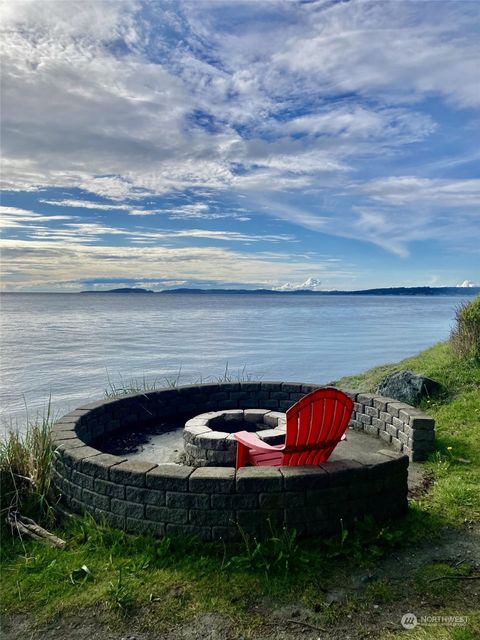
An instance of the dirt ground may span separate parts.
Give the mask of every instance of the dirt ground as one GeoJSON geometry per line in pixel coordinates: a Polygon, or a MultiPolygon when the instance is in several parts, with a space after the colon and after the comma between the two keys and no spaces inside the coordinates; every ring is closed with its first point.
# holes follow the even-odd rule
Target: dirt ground
{"type": "MultiPolygon", "coordinates": [[[[480,523],[467,522],[461,529],[444,531],[438,542],[393,553],[379,561],[372,575],[357,574],[341,576],[338,587],[326,594],[326,599],[337,612],[328,623],[318,624],[318,612],[300,606],[276,607],[274,602],[265,599],[254,606],[252,612],[260,623],[250,628],[238,629],[230,619],[214,614],[200,615],[187,623],[173,627],[165,632],[142,631],[142,614],[124,622],[118,630],[111,629],[100,611],[79,611],[41,627],[35,627],[27,615],[15,615],[3,619],[1,640],[239,640],[335,640],[356,640],[381,637],[386,631],[401,631],[400,621],[403,614],[412,612],[418,615],[434,615],[442,606],[442,599],[426,593],[423,599],[409,597],[408,586],[418,569],[432,563],[443,563],[455,568],[464,563],[471,567],[471,576],[480,576],[480,523]],[[361,596],[367,585],[374,581],[393,586],[404,585],[398,598],[385,604],[377,604],[369,600],[360,607],[349,607],[349,603],[361,596]]],[[[480,600],[480,579],[458,581],[458,586],[452,607],[458,615],[467,615],[480,600]]]]}

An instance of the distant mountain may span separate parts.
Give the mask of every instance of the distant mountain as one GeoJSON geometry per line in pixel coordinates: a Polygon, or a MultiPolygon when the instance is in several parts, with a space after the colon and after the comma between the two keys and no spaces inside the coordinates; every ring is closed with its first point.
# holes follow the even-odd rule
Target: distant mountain
{"type": "Polygon", "coordinates": [[[480,293],[480,287],[393,287],[391,288],[381,288],[352,291],[333,290],[329,291],[319,291],[307,289],[289,290],[247,289],[209,289],[187,288],[179,288],[161,291],[157,293],[164,295],[173,294],[188,294],[209,295],[216,294],[239,295],[280,295],[284,296],[307,295],[321,296],[330,295],[348,296],[357,295],[373,295],[431,296],[453,295],[457,296],[474,295],[480,293]]]}
{"type": "Polygon", "coordinates": [[[139,288],[130,288],[126,287],[124,288],[118,288],[109,290],[101,291],[82,291],[79,293],[86,294],[99,294],[109,293],[132,294],[152,294],[156,292],[147,289],[139,288]]]}

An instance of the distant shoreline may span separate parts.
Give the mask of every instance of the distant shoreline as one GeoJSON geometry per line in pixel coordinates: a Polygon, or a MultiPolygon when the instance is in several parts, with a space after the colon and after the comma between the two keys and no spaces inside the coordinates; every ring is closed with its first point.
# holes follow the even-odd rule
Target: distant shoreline
{"type": "Polygon", "coordinates": [[[403,296],[407,297],[418,296],[428,296],[432,297],[445,296],[474,296],[480,294],[480,287],[392,287],[388,288],[377,288],[358,290],[323,290],[319,291],[308,289],[286,290],[254,289],[212,289],[190,288],[180,288],[158,291],[141,288],[121,288],[98,291],[90,290],[85,290],[73,292],[43,291],[28,292],[18,291],[1,291],[0,295],[102,295],[106,294],[123,295],[228,295],[243,295],[256,296],[263,295],[286,296],[403,296]]]}
{"type": "MultiPolygon", "coordinates": [[[[480,287],[392,287],[388,288],[377,288],[358,290],[341,290],[317,291],[308,289],[286,290],[254,289],[212,289],[190,288],[180,288],[158,291],[141,288],[121,288],[98,291],[86,290],[78,292],[72,292],[71,295],[85,294],[90,295],[102,295],[107,294],[130,295],[241,295],[310,296],[459,296],[472,296],[480,293],[480,287]]],[[[65,295],[61,292],[2,292],[4,293],[27,294],[52,294],[65,295]]]]}

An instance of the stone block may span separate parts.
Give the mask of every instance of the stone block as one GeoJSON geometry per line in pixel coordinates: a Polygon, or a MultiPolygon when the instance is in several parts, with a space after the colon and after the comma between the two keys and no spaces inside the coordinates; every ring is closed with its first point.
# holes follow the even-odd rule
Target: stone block
{"type": "Polygon", "coordinates": [[[372,421],[372,417],[365,414],[359,414],[357,418],[359,422],[365,425],[371,425],[372,421]]]}
{"type": "Polygon", "coordinates": [[[212,467],[206,467],[194,470],[189,477],[189,490],[195,493],[204,493],[208,494],[217,493],[232,493],[235,489],[235,469],[226,467],[222,468],[212,467]]]}
{"type": "Polygon", "coordinates": [[[413,408],[411,406],[398,401],[388,402],[387,408],[388,406],[388,413],[395,417],[399,417],[400,411],[410,412],[413,408]]]}
{"type": "Polygon", "coordinates": [[[144,487],[146,483],[146,474],[154,469],[157,465],[153,463],[146,462],[138,460],[128,460],[110,468],[109,477],[111,481],[131,486],[144,487]]]}
{"type": "Polygon", "coordinates": [[[170,508],[176,509],[180,508],[185,509],[199,509],[208,510],[210,507],[210,495],[206,494],[179,492],[166,492],[166,506],[170,508]]]}
{"type": "Polygon", "coordinates": [[[82,493],[83,489],[80,486],[73,483],[66,479],[62,479],[58,484],[62,494],[67,495],[71,498],[81,501],[82,497],[82,493]]]}
{"type": "Polygon", "coordinates": [[[252,494],[213,494],[211,497],[211,509],[222,510],[253,509],[258,508],[259,501],[258,494],[252,494]]]}
{"type": "Polygon", "coordinates": [[[125,487],[126,486],[110,482],[101,478],[91,479],[94,480],[94,488],[95,492],[104,495],[114,498],[121,499],[125,499],[125,487]]]}
{"type": "Polygon", "coordinates": [[[269,395],[271,399],[280,401],[281,400],[290,400],[288,392],[284,391],[270,391],[269,395]]]}
{"type": "Polygon", "coordinates": [[[394,416],[393,415],[392,421],[392,425],[398,429],[404,430],[403,429],[405,425],[403,420],[394,416]]]}
{"type": "MultiPolygon", "coordinates": [[[[386,431],[380,431],[379,434],[380,439],[381,439],[388,443],[391,443],[392,435],[386,431]]],[[[389,426],[391,425],[387,425],[387,427],[389,426]]]]}
{"type": "Polygon", "coordinates": [[[424,451],[428,452],[433,451],[435,447],[433,441],[429,441],[423,440],[419,441],[409,438],[406,445],[414,451],[424,451]]]}
{"type": "Polygon", "coordinates": [[[145,510],[145,506],[136,502],[132,502],[124,500],[113,498],[111,502],[110,510],[115,514],[127,517],[136,518],[140,519],[144,517],[145,510]]]}
{"type": "MultiPolygon", "coordinates": [[[[366,433],[373,436],[378,437],[379,433],[379,429],[377,426],[369,425],[365,425],[365,433],[366,433]]],[[[384,424],[383,421],[382,424],[384,424]]]]}
{"type": "Polygon", "coordinates": [[[248,381],[244,381],[240,382],[240,389],[245,390],[250,393],[254,392],[262,390],[261,389],[261,382],[257,381],[258,382],[248,381]]]}
{"type": "Polygon", "coordinates": [[[101,495],[87,489],[82,489],[82,501],[85,505],[100,509],[109,510],[110,506],[110,498],[107,496],[101,495]]]}
{"type": "Polygon", "coordinates": [[[278,467],[243,467],[236,472],[236,491],[240,493],[266,492],[273,491],[281,491],[283,484],[283,477],[278,467]]]}
{"type": "Polygon", "coordinates": [[[126,488],[126,498],[128,501],[159,506],[164,506],[166,501],[165,492],[153,489],[128,486],[126,488]]]}
{"type": "Polygon", "coordinates": [[[396,400],[389,398],[388,398],[381,396],[375,396],[373,399],[373,406],[379,410],[381,412],[386,412],[387,408],[388,402],[392,402],[396,400]]]}
{"type": "Polygon", "coordinates": [[[270,412],[266,409],[252,408],[244,410],[244,420],[247,422],[252,423],[263,422],[263,416],[270,412]]]}
{"type": "Polygon", "coordinates": [[[210,432],[198,435],[195,439],[195,443],[199,446],[206,449],[217,450],[221,451],[226,449],[225,440],[228,434],[226,432],[214,431],[210,431],[210,432]]]}
{"type": "Polygon", "coordinates": [[[373,418],[378,418],[380,413],[378,409],[374,407],[369,406],[365,406],[365,414],[372,417],[373,418]]]}
{"type": "Polygon", "coordinates": [[[87,489],[94,490],[94,479],[90,476],[82,473],[74,469],[72,472],[71,478],[72,482],[82,487],[87,489]]]}
{"type": "Polygon", "coordinates": [[[354,460],[339,460],[335,461],[328,461],[320,466],[330,475],[330,486],[336,486],[342,485],[349,483],[353,480],[362,478],[367,474],[363,464],[354,460]]]}
{"type": "Polygon", "coordinates": [[[283,481],[285,490],[294,492],[305,491],[308,489],[317,489],[324,488],[330,484],[330,475],[323,467],[316,465],[309,466],[287,466],[279,467],[281,473],[283,477],[283,481]]]}
{"type": "Polygon", "coordinates": [[[421,416],[415,415],[411,415],[409,421],[409,426],[416,430],[434,430],[435,424],[435,420],[425,415],[421,416]]]}
{"type": "Polygon", "coordinates": [[[261,384],[261,389],[268,392],[281,391],[282,389],[282,384],[284,384],[280,381],[262,381],[261,384]]]}
{"type": "Polygon", "coordinates": [[[160,464],[146,474],[146,486],[149,488],[166,491],[186,491],[188,488],[188,480],[194,469],[193,467],[168,464],[160,464]]]}
{"type": "Polygon", "coordinates": [[[286,417],[285,413],[276,411],[270,411],[264,415],[263,420],[264,424],[270,427],[274,428],[278,426],[279,422],[283,422],[286,421],[286,417]]]}
{"type": "Polygon", "coordinates": [[[301,392],[290,392],[289,395],[289,399],[292,404],[292,405],[297,402],[301,400],[301,398],[305,395],[301,392]]]}
{"type": "Polygon", "coordinates": [[[274,445],[283,444],[285,440],[285,433],[277,428],[272,428],[270,429],[266,429],[256,432],[256,435],[263,441],[269,444],[274,445]]]}
{"type": "Polygon", "coordinates": [[[75,431],[56,431],[52,433],[51,438],[54,448],[58,444],[64,441],[70,440],[70,441],[74,440],[78,440],[78,437],[75,431]]]}
{"type": "Polygon", "coordinates": [[[108,481],[110,468],[121,463],[126,461],[126,458],[119,457],[108,454],[102,453],[96,456],[82,460],[80,468],[83,473],[93,476],[95,478],[101,478],[108,481]]]}
{"type": "Polygon", "coordinates": [[[381,411],[379,415],[380,420],[384,421],[387,424],[392,424],[393,418],[393,417],[390,413],[381,411]]]}
{"type": "Polygon", "coordinates": [[[195,443],[197,436],[212,432],[208,426],[200,426],[200,424],[196,426],[185,426],[183,433],[183,438],[185,443],[195,443]]]}
{"type": "Polygon", "coordinates": [[[362,404],[366,406],[373,406],[374,395],[365,393],[359,393],[357,396],[357,402],[362,404]]]}
{"type": "MultiPolygon", "coordinates": [[[[68,463],[72,466],[76,467],[77,469],[80,468],[82,461],[87,458],[91,458],[100,454],[99,451],[91,447],[83,445],[85,446],[68,448],[69,451],[65,450],[64,455],[69,459],[68,463]]],[[[76,441],[65,441],[65,444],[61,444],[60,448],[69,447],[69,444],[76,441]]]]}
{"type": "Polygon", "coordinates": [[[376,427],[381,430],[386,430],[386,425],[387,423],[379,418],[372,418],[372,424],[375,428],[376,427]]]}
{"type": "Polygon", "coordinates": [[[393,425],[388,424],[387,426],[386,424],[386,433],[390,435],[394,438],[397,438],[398,436],[398,428],[393,425]]]}
{"type": "Polygon", "coordinates": [[[151,520],[163,523],[186,524],[188,521],[188,509],[176,509],[164,507],[158,507],[151,505],[147,505],[145,508],[146,517],[151,520]]]}

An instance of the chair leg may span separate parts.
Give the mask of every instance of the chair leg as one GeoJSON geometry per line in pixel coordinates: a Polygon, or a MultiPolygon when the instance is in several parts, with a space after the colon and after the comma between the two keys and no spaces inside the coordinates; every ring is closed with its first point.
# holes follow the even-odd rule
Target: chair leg
{"type": "Polygon", "coordinates": [[[247,466],[248,458],[248,448],[240,442],[237,442],[236,457],[236,468],[237,470],[243,467],[247,466]]]}

